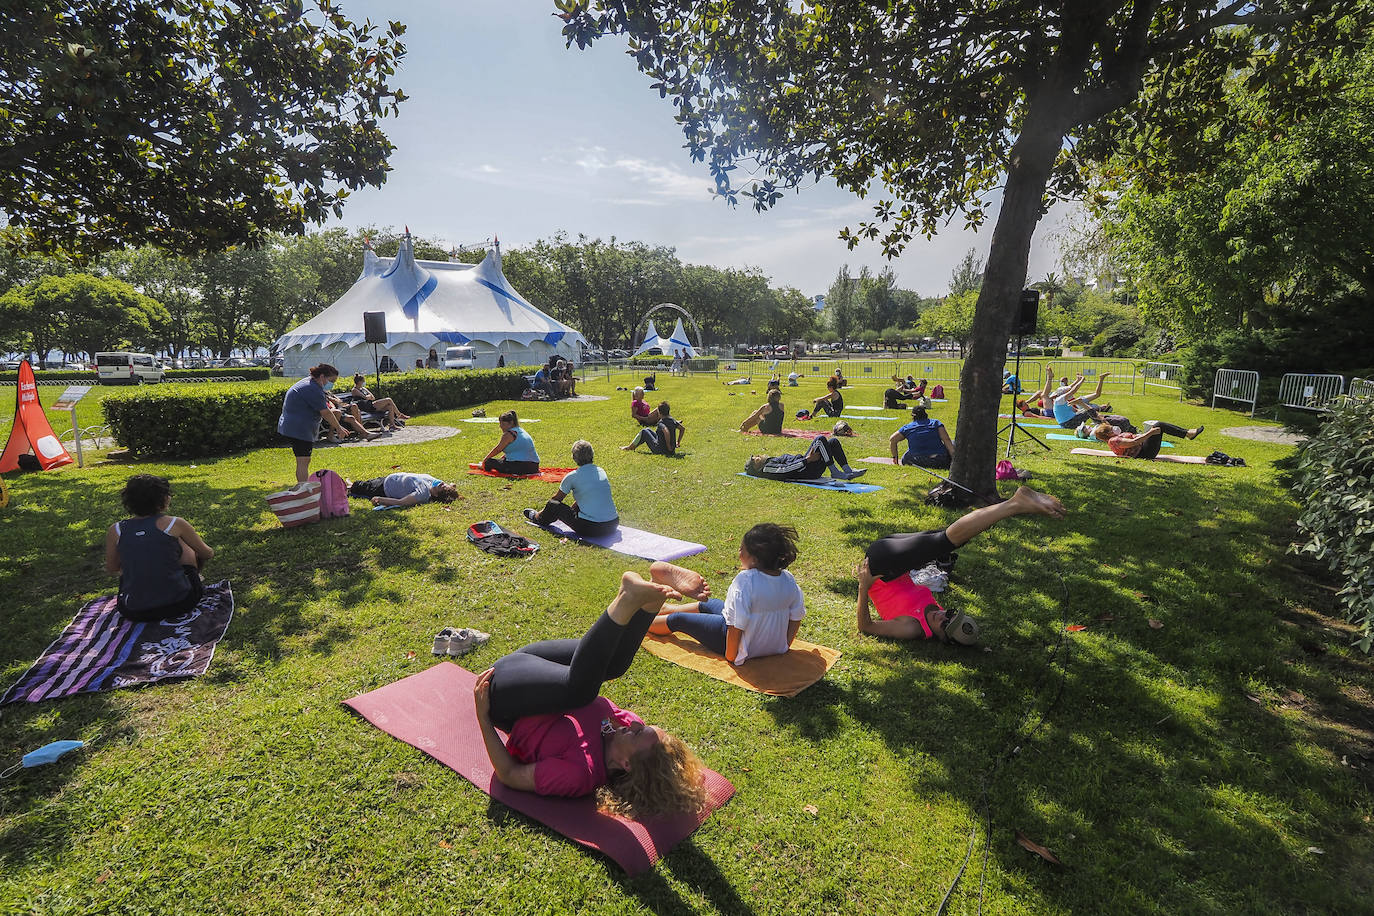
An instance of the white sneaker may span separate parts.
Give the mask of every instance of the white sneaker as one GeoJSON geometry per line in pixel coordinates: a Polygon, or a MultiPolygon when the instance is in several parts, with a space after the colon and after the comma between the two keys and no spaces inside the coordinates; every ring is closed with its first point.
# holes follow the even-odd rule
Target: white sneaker
{"type": "Polygon", "coordinates": [[[474,629],[465,627],[454,632],[448,643],[447,654],[455,657],[463,655],[485,644],[490,639],[490,635],[474,629]]]}
{"type": "Polygon", "coordinates": [[[446,627],[437,634],[434,638],[432,654],[438,656],[450,655],[450,649],[453,639],[458,635],[458,631],[450,627],[446,627]]]}

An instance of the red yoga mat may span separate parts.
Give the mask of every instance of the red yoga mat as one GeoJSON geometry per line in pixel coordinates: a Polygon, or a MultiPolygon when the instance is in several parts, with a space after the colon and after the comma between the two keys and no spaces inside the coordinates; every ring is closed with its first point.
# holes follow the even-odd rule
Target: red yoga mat
{"type": "Polygon", "coordinates": [[[572,798],[547,797],[508,788],[496,780],[480,734],[472,698],[476,675],[450,662],[441,662],[422,672],[348,700],[343,703],[383,731],[420,750],[455,771],[492,798],[583,845],[607,855],[632,876],[645,872],[661,857],[696,830],[713,811],[734,795],[734,786],[720,774],[705,769],[708,804],[703,813],[631,820],[598,812],[594,797],[572,798]]]}
{"type": "Polygon", "coordinates": [[[535,479],[558,483],[575,469],[569,468],[541,468],[539,474],[529,475],[521,475],[505,474],[487,470],[479,463],[470,463],[469,468],[470,472],[487,476],[511,479],[535,479]]]}

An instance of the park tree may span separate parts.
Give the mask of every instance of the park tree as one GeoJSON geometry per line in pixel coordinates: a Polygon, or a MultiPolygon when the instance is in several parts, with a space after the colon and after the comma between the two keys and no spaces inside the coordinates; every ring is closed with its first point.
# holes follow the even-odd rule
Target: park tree
{"type": "Polygon", "coordinates": [[[297,233],[340,212],[350,189],[383,184],[392,147],[378,124],[405,99],[388,83],[404,53],[402,24],[355,24],[330,0],[242,0],[123,0],[119,2],[14,0],[0,10],[0,205],[12,229],[5,242],[32,251],[84,256],[126,245],[151,243],[176,252],[198,252],[263,241],[270,231],[297,233]]]}
{"type": "Polygon", "coordinates": [[[826,320],[836,332],[840,342],[846,342],[855,329],[858,309],[856,293],[858,278],[852,277],[847,264],[840,268],[826,295],[826,320]]]}
{"type": "Polygon", "coordinates": [[[948,294],[957,296],[970,292],[977,292],[982,286],[984,270],[982,260],[978,258],[975,249],[970,248],[952,270],[948,294]]]}
{"type": "Polygon", "coordinates": [[[929,236],[956,214],[975,226],[987,217],[992,189],[1003,188],[960,387],[961,398],[952,479],[983,497],[993,496],[1001,370],[1025,277],[1032,236],[1048,202],[1081,192],[1084,156],[1102,160],[1128,139],[1147,135],[1161,145],[1203,135],[1211,124],[1205,104],[1238,78],[1277,96],[1289,94],[1291,76],[1334,48],[1362,43],[1369,28],[1370,7],[1331,0],[1068,0],[1058,3],[989,4],[948,0],[745,2],[727,0],[555,0],[567,43],[584,47],[611,33],[628,36],[628,53],[662,97],[672,97],[691,158],[706,161],[719,194],[731,203],[746,199],[761,211],[777,204],[785,193],[826,175],[861,197],[883,185],[872,219],[839,234],[850,243],[877,238],[889,257],[901,251],[917,232],[929,236]],[[1195,120],[1173,119],[1168,108],[1183,95],[1203,103],[1189,105],[1195,120]],[[742,162],[749,179],[737,186],[731,178],[742,162]]]}
{"type": "Polygon", "coordinates": [[[192,259],[166,253],[152,246],[144,246],[136,249],[117,249],[102,256],[94,266],[99,273],[121,280],[164,306],[167,317],[155,331],[156,349],[163,349],[172,354],[183,353],[199,341],[196,313],[200,299],[199,282],[200,276],[192,259]]]}
{"type": "Polygon", "coordinates": [[[167,322],[169,316],[162,305],[121,280],[81,273],[44,276],[25,287],[13,289],[0,300],[0,309],[28,335],[28,340],[41,362],[55,348],[69,354],[84,354],[92,358],[97,352],[128,347],[146,348],[155,344],[157,329],[167,322]]]}

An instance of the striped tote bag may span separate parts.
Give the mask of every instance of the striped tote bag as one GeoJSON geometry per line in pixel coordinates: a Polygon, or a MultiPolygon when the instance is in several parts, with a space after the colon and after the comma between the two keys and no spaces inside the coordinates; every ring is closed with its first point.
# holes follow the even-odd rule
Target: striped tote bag
{"type": "Polygon", "coordinates": [[[319,521],[320,513],[321,486],[319,480],[311,479],[289,489],[270,494],[266,498],[269,507],[285,527],[294,527],[319,521]]]}

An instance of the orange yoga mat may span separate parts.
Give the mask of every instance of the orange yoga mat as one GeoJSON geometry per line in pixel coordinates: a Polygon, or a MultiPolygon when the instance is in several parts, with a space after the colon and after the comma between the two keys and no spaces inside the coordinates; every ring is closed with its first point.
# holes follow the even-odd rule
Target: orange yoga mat
{"type": "Polygon", "coordinates": [[[663,636],[648,634],[642,644],[643,649],[662,659],[728,683],[767,695],[792,697],[821,679],[842,655],[839,651],[796,639],[786,654],[750,659],[740,666],[736,666],[689,637],[678,634],[663,636]]]}
{"type": "Polygon", "coordinates": [[[515,475],[498,473],[493,471],[484,470],[480,463],[469,464],[470,473],[509,479],[534,479],[558,483],[575,469],[569,468],[541,468],[539,474],[529,475],[515,475]]]}

